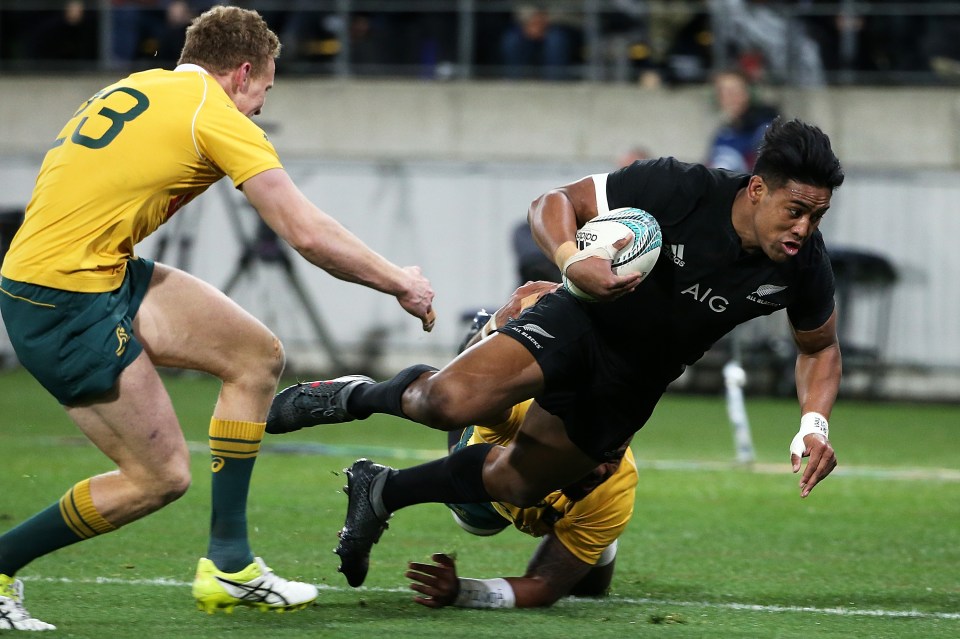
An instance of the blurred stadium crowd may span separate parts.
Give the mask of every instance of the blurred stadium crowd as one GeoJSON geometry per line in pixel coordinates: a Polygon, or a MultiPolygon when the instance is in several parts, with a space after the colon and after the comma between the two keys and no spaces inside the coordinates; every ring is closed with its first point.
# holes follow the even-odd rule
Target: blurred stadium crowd
{"type": "MultiPolygon", "coordinates": [[[[638,83],[647,86],[704,82],[714,70],[736,67],[756,81],[784,85],[815,86],[830,84],[948,84],[960,78],[960,0],[913,1],[871,0],[704,0],[700,2],[656,0],[255,0],[229,3],[258,10],[281,36],[285,49],[280,73],[313,75],[421,77],[441,79],[466,78],[536,78],[553,81],[597,80],[638,83]]],[[[175,64],[186,28],[193,16],[217,2],[206,0],[8,0],[0,3],[0,72],[52,72],[98,70],[130,70],[175,64]]]]}

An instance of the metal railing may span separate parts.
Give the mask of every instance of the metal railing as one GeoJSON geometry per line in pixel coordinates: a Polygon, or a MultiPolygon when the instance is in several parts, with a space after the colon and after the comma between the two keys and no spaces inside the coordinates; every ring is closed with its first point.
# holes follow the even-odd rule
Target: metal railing
{"type": "MultiPolygon", "coordinates": [[[[804,0],[789,2],[757,2],[749,0],[366,0],[263,0],[231,3],[260,11],[285,42],[279,72],[322,77],[416,77],[442,80],[516,78],[575,81],[688,83],[705,81],[713,71],[736,65],[768,83],[786,85],[911,84],[955,84],[960,78],[960,1],[912,2],[839,0],[830,4],[804,0]],[[518,11],[527,6],[544,8],[548,15],[541,40],[519,38],[518,11]],[[531,57],[510,57],[507,39],[519,39],[531,57]],[[556,60],[543,52],[552,38],[562,44],[556,60]]],[[[29,73],[125,70],[174,65],[186,21],[167,10],[169,5],[186,6],[195,13],[213,2],[127,2],[116,0],[86,0],[82,17],[72,24],[65,19],[65,0],[0,0],[0,73],[29,73]]]]}

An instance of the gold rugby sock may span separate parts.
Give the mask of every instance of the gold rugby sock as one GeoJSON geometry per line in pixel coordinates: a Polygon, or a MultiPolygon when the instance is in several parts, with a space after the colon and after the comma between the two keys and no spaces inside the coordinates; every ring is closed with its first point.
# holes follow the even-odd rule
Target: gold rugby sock
{"type": "Polygon", "coordinates": [[[0,574],[13,575],[21,568],[35,559],[58,549],[89,538],[116,530],[115,526],[102,517],[93,504],[90,489],[90,479],[85,479],[73,486],[60,500],[4,534],[0,538],[0,574]]]}

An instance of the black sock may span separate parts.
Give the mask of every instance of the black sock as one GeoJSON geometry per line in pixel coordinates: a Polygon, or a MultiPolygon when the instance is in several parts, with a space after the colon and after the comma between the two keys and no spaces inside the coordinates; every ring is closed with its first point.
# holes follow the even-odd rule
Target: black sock
{"type": "Polygon", "coordinates": [[[494,444],[475,444],[454,452],[448,457],[398,471],[392,474],[384,484],[382,495],[383,504],[387,511],[392,512],[404,507],[420,503],[476,503],[492,501],[483,485],[482,472],[485,458],[494,444]]]}
{"type": "Polygon", "coordinates": [[[384,413],[406,418],[401,409],[401,401],[404,390],[424,372],[439,370],[434,367],[421,364],[406,368],[389,380],[373,384],[358,384],[352,391],[347,400],[347,411],[357,419],[365,419],[374,413],[384,413]]]}

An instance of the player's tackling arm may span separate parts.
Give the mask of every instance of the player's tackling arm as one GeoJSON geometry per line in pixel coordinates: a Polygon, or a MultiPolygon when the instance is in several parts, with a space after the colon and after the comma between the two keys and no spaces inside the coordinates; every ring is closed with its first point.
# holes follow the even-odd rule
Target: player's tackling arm
{"type": "Polygon", "coordinates": [[[283,169],[269,169],[247,180],[242,186],[243,193],[269,226],[307,260],[339,279],[360,284],[394,296],[406,311],[422,320],[425,331],[432,328],[432,301],[434,293],[429,282],[421,273],[419,267],[399,267],[374,251],[336,220],[321,210],[307,199],[283,169]]]}
{"type": "Polygon", "coordinates": [[[405,575],[412,582],[410,588],[419,593],[414,600],[424,606],[436,608],[452,605],[463,607],[488,608],[505,607],[499,604],[505,600],[512,602],[509,607],[525,608],[550,606],[562,597],[572,594],[583,596],[596,596],[605,593],[613,574],[613,562],[608,563],[601,567],[594,567],[576,558],[553,534],[544,537],[530,561],[524,576],[481,580],[457,577],[454,559],[444,554],[432,554],[433,564],[411,562],[405,575]]]}
{"type": "MultiPolygon", "coordinates": [[[[839,390],[842,370],[840,349],[836,329],[837,313],[835,309],[826,322],[819,328],[809,331],[794,330],[794,337],[798,350],[796,365],[796,387],[802,415],[821,415],[824,421],[829,418],[839,390]]],[[[818,482],[827,476],[837,465],[835,453],[826,436],[817,433],[803,435],[804,456],[810,455],[807,466],[800,480],[801,496],[805,498],[818,482]]],[[[791,452],[791,459],[794,472],[799,472],[801,465],[801,456],[791,452]]]]}

